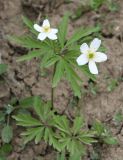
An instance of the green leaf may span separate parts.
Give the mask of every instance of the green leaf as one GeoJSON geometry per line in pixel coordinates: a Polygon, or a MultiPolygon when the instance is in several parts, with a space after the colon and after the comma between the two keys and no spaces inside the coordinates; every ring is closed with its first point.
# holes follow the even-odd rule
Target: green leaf
{"type": "Polygon", "coordinates": [[[81,88],[78,83],[78,81],[82,81],[81,80],[80,78],[72,68],[69,63],[68,63],[64,61],[64,65],[66,73],[66,76],[68,80],[70,83],[72,90],[73,88],[74,94],[74,95],[79,97],[80,99],[81,95],[81,88]]]}
{"type": "Polygon", "coordinates": [[[58,32],[58,39],[60,43],[61,47],[62,48],[63,48],[65,43],[67,31],[68,26],[69,14],[67,14],[69,13],[65,14],[60,24],[59,23],[58,32]]]}
{"type": "Polygon", "coordinates": [[[19,45],[23,47],[28,48],[30,49],[35,48],[35,49],[44,47],[44,44],[46,47],[46,44],[37,40],[38,39],[35,39],[29,36],[24,36],[26,35],[18,37],[16,36],[8,36],[9,41],[12,42],[10,41],[14,42],[19,45]]]}
{"type": "Polygon", "coordinates": [[[66,45],[67,46],[77,41],[82,38],[87,36],[95,32],[98,32],[100,30],[99,26],[95,27],[87,28],[85,29],[81,28],[76,31],[68,41],[66,45]]]}
{"type": "Polygon", "coordinates": [[[23,19],[24,24],[32,30],[33,29],[33,25],[34,25],[32,21],[27,18],[26,16],[22,16],[22,21],[23,19]]]}
{"type": "Polygon", "coordinates": [[[0,112],[0,123],[4,122],[5,120],[5,113],[1,111],[0,112]]]}
{"type": "Polygon", "coordinates": [[[108,85],[107,90],[110,92],[114,90],[118,85],[118,80],[116,79],[112,79],[108,85]]]}
{"type": "Polygon", "coordinates": [[[8,66],[5,64],[0,64],[0,75],[6,72],[8,66]]]}
{"type": "Polygon", "coordinates": [[[9,143],[12,139],[13,135],[13,130],[11,126],[8,125],[6,126],[2,129],[2,134],[1,132],[2,136],[1,134],[2,137],[2,141],[5,143],[9,143]]]}
{"type": "Polygon", "coordinates": [[[80,138],[80,141],[85,144],[88,145],[93,144],[91,143],[96,143],[98,141],[91,137],[86,137],[86,134],[84,138],[84,136],[80,138]]]}
{"type": "Polygon", "coordinates": [[[37,36],[38,34],[35,30],[33,26],[34,24],[32,21],[25,16],[22,16],[22,19],[25,25],[29,28],[31,32],[37,36]]]}
{"type": "MultiPolygon", "coordinates": [[[[51,101],[49,101],[43,104],[45,105],[42,107],[42,118],[46,121],[48,121],[46,122],[50,125],[52,125],[52,120],[53,112],[55,111],[51,110],[52,105],[51,107],[51,101]]],[[[54,125],[54,124],[53,123],[53,125],[54,125]]]]}
{"type": "Polygon", "coordinates": [[[52,87],[56,87],[58,83],[61,79],[64,73],[64,61],[62,59],[58,62],[57,62],[54,76],[53,78],[52,87]]]}
{"type": "Polygon", "coordinates": [[[86,76],[94,81],[96,81],[96,78],[94,74],[91,74],[87,65],[83,65],[85,66],[80,67],[80,71],[81,69],[85,75],[86,76]]]}
{"type": "Polygon", "coordinates": [[[70,156],[69,160],[81,160],[81,156],[79,152],[79,154],[76,153],[71,155],[70,156]]]}
{"type": "Polygon", "coordinates": [[[24,127],[35,126],[41,126],[42,124],[40,121],[27,114],[20,114],[22,115],[12,116],[17,122],[17,125],[24,126],[24,127]]]}
{"type": "Polygon", "coordinates": [[[78,141],[75,139],[71,139],[71,141],[69,141],[68,145],[67,143],[67,148],[70,153],[71,156],[75,154],[76,152],[77,155],[81,155],[85,154],[85,148],[82,143],[78,141]]]}
{"type": "Polygon", "coordinates": [[[40,97],[35,97],[34,100],[34,104],[33,102],[34,108],[38,116],[42,119],[43,115],[42,117],[43,114],[43,110],[42,107],[44,107],[43,104],[43,102],[42,102],[40,97]]]}
{"type": "Polygon", "coordinates": [[[44,127],[42,127],[42,129],[41,127],[39,131],[38,131],[36,136],[35,137],[35,144],[38,144],[41,140],[43,137],[44,131],[44,127]]]}
{"type": "Polygon", "coordinates": [[[12,105],[8,104],[9,105],[5,106],[6,110],[5,113],[9,115],[10,114],[11,114],[14,109],[14,107],[12,105]]]}
{"type": "Polygon", "coordinates": [[[54,55],[48,59],[47,60],[45,64],[44,65],[45,68],[47,68],[53,65],[58,61],[60,60],[60,56],[56,55],[54,55]]]}
{"type": "Polygon", "coordinates": [[[45,141],[49,143],[49,145],[51,145],[60,152],[61,151],[61,147],[60,144],[56,138],[55,134],[51,128],[45,128],[44,139],[45,141]]]}
{"type": "Polygon", "coordinates": [[[19,106],[23,107],[24,108],[28,108],[33,106],[33,104],[35,96],[30,96],[32,97],[28,97],[23,99],[19,101],[19,106]]]}
{"type": "Polygon", "coordinates": [[[60,153],[58,153],[57,158],[57,160],[66,160],[65,156],[65,152],[63,151],[60,153]]]}
{"type": "Polygon", "coordinates": [[[67,116],[55,116],[54,118],[55,126],[60,130],[68,134],[70,134],[69,122],[67,118],[65,117],[67,116]]]}
{"type": "Polygon", "coordinates": [[[81,131],[79,135],[79,139],[82,143],[86,144],[90,144],[98,142],[96,141],[98,140],[94,139],[95,135],[95,132],[91,131],[81,131]]]}
{"type": "MultiPolygon", "coordinates": [[[[12,145],[10,144],[5,144],[1,146],[0,149],[0,158],[2,157],[3,158],[2,156],[5,156],[9,154],[12,150],[12,145]]],[[[1,159],[0,160],[5,160],[7,159],[1,159]]]]}
{"type": "Polygon", "coordinates": [[[113,119],[118,123],[121,123],[123,120],[123,114],[121,112],[117,112],[119,113],[116,113],[113,119]]]}
{"type": "Polygon", "coordinates": [[[77,134],[84,125],[84,121],[82,117],[76,117],[74,120],[73,126],[72,129],[74,133],[74,135],[77,134]]]}
{"type": "Polygon", "coordinates": [[[23,137],[24,135],[24,142],[25,144],[34,139],[35,139],[35,143],[38,144],[41,140],[43,136],[44,131],[44,127],[37,127],[35,128],[30,128],[26,130],[26,131],[21,134],[23,137]]]}
{"type": "Polygon", "coordinates": [[[52,50],[51,52],[47,51],[48,52],[44,54],[41,60],[41,65],[40,63],[41,70],[43,67],[44,69],[46,65],[49,60],[53,55],[53,54],[52,50]]]}
{"type": "Polygon", "coordinates": [[[33,58],[40,57],[44,52],[41,50],[35,50],[33,51],[29,51],[27,55],[22,56],[17,59],[17,62],[19,62],[27,60],[31,60],[33,58]]]}
{"type": "Polygon", "coordinates": [[[0,156],[0,160],[7,160],[4,155],[3,157],[0,153],[1,158],[0,156]]]}
{"type": "Polygon", "coordinates": [[[95,10],[96,10],[107,0],[91,0],[91,4],[90,2],[91,6],[91,8],[95,10]]]}
{"type": "Polygon", "coordinates": [[[110,137],[112,136],[108,137],[107,137],[103,139],[105,143],[110,145],[114,145],[118,144],[118,142],[116,138],[114,137],[110,137]]]}
{"type": "Polygon", "coordinates": [[[103,124],[99,121],[95,121],[93,125],[92,124],[92,128],[96,133],[97,131],[98,136],[99,136],[103,133],[105,128],[103,124]]]}

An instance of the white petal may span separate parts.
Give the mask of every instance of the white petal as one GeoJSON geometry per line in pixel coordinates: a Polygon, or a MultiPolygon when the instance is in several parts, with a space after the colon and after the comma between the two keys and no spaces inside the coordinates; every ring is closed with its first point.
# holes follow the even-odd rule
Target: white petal
{"type": "Polygon", "coordinates": [[[42,41],[46,39],[47,35],[45,33],[41,33],[38,35],[38,39],[42,41]]]}
{"type": "Polygon", "coordinates": [[[54,28],[53,29],[52,27],[51,32],[55,34],[58,33],[58,29],[54,28]]]}
{"type": "Polygon", "coordinates": [[[93,61],[89,61],[89,69],[92,74],[98,74],[98,70],[95,62],[93,61]]]}
{"type": "Polygon", "coordinates": [[[57,38],[57,35],[52,33],[52,32],[47,35],[49,39],[54,40],[58,39],[57,38]]]}
{"type": "Polygon", "coordinates": [[[84,64],[88,63],[88,59],[86,55],[87,54],[81,54],[76,60],[79,66],[80,65],[86,65],[84,64]]]}
{"type": "Polygon", "coordinates": [[[85,43],[83,43],[80,47],[81,54],[82,53],[87,53],[89,49],[88,45],[85,43]]]}
{"type": "Polygon", "coordinates": [[[50,24],[48,19],[46,19],[43,21],[43,25],[41,26],[46,27],[44,26],[49,27],[50,27],[50,24]]]}
{"type": "Polygon", "coordinates": [[[34,29],[39,32],[42,32],[42,27],[37,24],[34,24],[34,29]]]}
{"type": "Polygon", "coordinates": [[[97,51],[99,48],[101,44],[101,40],[97,38],[96,38],[91,42],[90,46],[90,50],[91,49],[95,51],[97,51]]]}
{"type": "Polygon", "coordinates": [[[96,52],[96,55],[94,59],[95,62],[103,62],[107,60],[107,55],[101,52],[96,52]]]}

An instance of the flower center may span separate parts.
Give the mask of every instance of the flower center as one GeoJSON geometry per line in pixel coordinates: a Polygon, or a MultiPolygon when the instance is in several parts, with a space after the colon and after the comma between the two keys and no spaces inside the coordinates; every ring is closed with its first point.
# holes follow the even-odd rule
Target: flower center
{"type": "Polygon", "coordinates": [[[50,27],[48,26],[44,26],[46,27],[43,27],[44,32],[49,32],[50,31],[50,27]]]}
{"type": "Polygon", "coordinates": [[[91,51],[89,51],[87,56],[89,60],[90,59],[93,59],[95,57],[95,53],[91,51]]]}

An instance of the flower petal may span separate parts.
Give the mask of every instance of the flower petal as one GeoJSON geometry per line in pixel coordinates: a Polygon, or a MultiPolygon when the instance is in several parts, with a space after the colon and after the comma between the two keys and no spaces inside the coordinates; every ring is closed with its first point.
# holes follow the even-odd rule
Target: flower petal
{"type": "Polygon", "coordinates": [[[88,45],[85,43],[83,43],[80,47],[81,54],[82,53],[87,53],[89,49],[88,45]]]}
{"type": "Polygon", "coordinates": [[[79,66],[80,65],[86,65],[84,64],[88,63],[88,59],[86,55],[87,54],[81,54],[76,60],[79,66]]]}
{"type": "Polygon", "coordinates": [[[38,39],[42,41],[46,39],[47,35],[45,33],[41,33],[38,35],[38,39]]]}
{"type": "Polygon", "coordinates": [[[94,50],[92,51],[97,51],[99,48],[101,44],[101,40],[97,38],[95,38],[91,43],[90,45],[90,49],[94,50]]]}
{"type": "Polygon", "coordinates": [[[42,27],[37,24],[34,24],[34,29],[39,32],[42,32],[42,27]]]}
{"type": "Polygon", "coordinates": [[[51,32],[55,34],[58,33],[58,29],[57,28],[53,28],[52,27],[51,32]]]}
{"type": "Polygon", "coordinates": [[[48,19],[46,19],[43,21],[43,25],[41,26],[46,27],[50,27],[50,24],[48,19]]]}
{"type": "Polygon", "coordinates": [[[94,61],[97,62],[103,62],[107,60],[107,55],[101,52],[96,52],[96,55],[94,61]]]}
{"type": "Polygon", "coordinates": [[[57,38],[57,35],[52,33],[52,32],[47,35],[49,39],[54,40],[58,39],[57,38]]]}
{"type": "Polygon", "coordinates": [[[92,74],[98,74],[98,70],[95,62],[93,61],[89,61],[89,69],[92,74]]]}

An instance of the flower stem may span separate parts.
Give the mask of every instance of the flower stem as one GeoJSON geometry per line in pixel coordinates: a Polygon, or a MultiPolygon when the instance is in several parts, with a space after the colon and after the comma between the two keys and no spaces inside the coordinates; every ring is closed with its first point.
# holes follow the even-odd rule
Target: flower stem
{"type": "Polygon", "coordinates": [[[51,109],[55,108],[54,107],[54,88],[52,86],[51,91],[51,109]]]}
{"type": "MultiPolygon", "coordinates": [[[[54,92],[55,88],[53,87],[51,87],[51,109],[55,108],[54,107],[54,92]]],[[[53,78],[55,73],[56,67],[56,63],[55,63],[53,71],[52,81],[53,83],[53,78]]]]}

